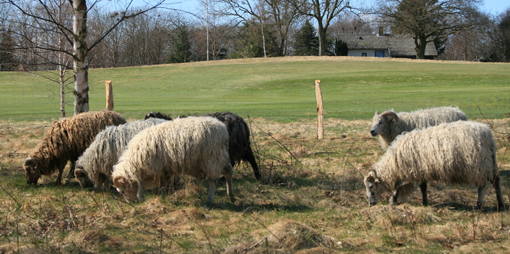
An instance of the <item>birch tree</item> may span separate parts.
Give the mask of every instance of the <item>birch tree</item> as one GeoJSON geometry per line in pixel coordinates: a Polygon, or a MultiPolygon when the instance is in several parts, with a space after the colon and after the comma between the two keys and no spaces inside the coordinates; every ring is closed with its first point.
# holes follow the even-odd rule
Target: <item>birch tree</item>
{"type": "MultiPolygon", "coordinates": [[[[88,52],[97,45],[111,32],[120,24],[126,20],[156,8],[162,4],[166,0],[157,0],[152,4],[142,8],[134,9],[132,5],[134,0],[124,1],[117,1],[120,4],[117,19],[112,25],[96,38],[87,38],[87,14],[92,8],[99,7],[105,8],[101,0],[96,0],[88,2],[87,0],[68,0],[66,3],[68,12],[64,14],[72,17],[72,26],[58,22],[59,19],[57,13],[52,8],[58,0],[39,0],[35,1],[25,0],[6,0],[7,3],[14,7],[24,16],[29,17],[30,24],[25,24],[32,27],[36,24],[47,24],[54,27],[63,35],[65,43],[69,46],[63,49],[59,47],[59,43],[51,43],[41,45],[39,40],[32,41],[33,47],[41,51],[56,52],[60,52],[71,57],[73,64],[74,90],[74,114],[77,114],[89,111],[89,96],[88,71],[89,67],[88,58],[88,52]],[[91,42],[89,45],[87,41],[91,42]]],[[[40,32],[44,32],[45,28],[41,28],[40,32]]]]}

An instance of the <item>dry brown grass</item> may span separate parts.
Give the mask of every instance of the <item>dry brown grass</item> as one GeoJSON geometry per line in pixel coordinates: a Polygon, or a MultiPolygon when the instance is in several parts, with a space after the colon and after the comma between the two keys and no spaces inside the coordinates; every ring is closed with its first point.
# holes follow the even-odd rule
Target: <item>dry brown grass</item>
{"type": "MultiPolygon", "coordinates": [[[[334,119],[327,120],[325,140],[317,141],[314,122],[301,121],[284,124],[253,118],[254,144],[264,178],[261,182],[256,181],[250,166],[242,165],[235,169],[234,186],[237,200],[233,205],[226,194],[225,181],[220,182],[213,205],[206,205],[207,182],[200,179],[188,178],[182,179],[183,187],[162,201],[157,192],[147,194],[147,201],[139,204],[126,204],[115,191],[98,193],[81,189],[74,179],[61,187],[55,186],[52,179],[46,178],[36,187],[27,185],[23,177],[22,160],[41,139],[50,122],[16,122],[0,121],[0,187],[0,253],[22,252],[33,253],[78,252],[185,253],[269,253],[412,252],[434,253],[443,251],[456,253],[509,252],[510,225],[508,212],[497,213],[494,191],[489,189],[484,212],[473,210],[476,200],[476,189],[468,187],[453,187],[431,182],[429,189],[429,207],[422,207],[419,192],[407,203],[391,207],[386,200],[374,207],[368,207],[364,192],[363,176],[383,154],[376,139],[369,136],[370,121],[346,121],[334,119]]],[[[507,151],[510,143],[510,119],[491,120],[498,148],[498,157],[506,206],[510,205],[510,155],[507,151]]]]}

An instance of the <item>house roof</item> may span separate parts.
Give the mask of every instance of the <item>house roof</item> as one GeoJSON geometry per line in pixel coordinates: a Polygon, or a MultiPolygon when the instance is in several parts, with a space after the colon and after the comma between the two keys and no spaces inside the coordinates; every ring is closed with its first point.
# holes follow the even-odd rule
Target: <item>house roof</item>
{"type": "MultiPolygon", "coordinates": [[[[416,56],[414,40],[412,35],[384,35],[380,36],[376,34],[350,34],[348,35],[341,35],[340,38],[343,41],[347,43],[347,47],[351,50],[360,49],[388,49],[391,57],[397,57],[416,56]]],[[[437,52],[435,46],[433,42],[429,42],[426,47],[425,56],[437,56],[437,52]]]]}

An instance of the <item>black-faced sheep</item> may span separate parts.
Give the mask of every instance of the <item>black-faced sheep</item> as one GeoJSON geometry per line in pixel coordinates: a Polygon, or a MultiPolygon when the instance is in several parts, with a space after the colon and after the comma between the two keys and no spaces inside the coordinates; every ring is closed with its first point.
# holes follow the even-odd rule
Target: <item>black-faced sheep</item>
{"type": "MultiPolygon", "coordinates": [[[[225,124],[229,133],[229,153],[231,164],[233,167],[238,164],[243,160],[249,162],[253,169],[255,177],[259,180],[261,179],[261,175],[251,147],[250,136],[250,129],[244,119],[233,113],[229,112],[215,112],[217,113],[207,114],[203,116],[210,116],[216,118],[225,124]]],[[[172,119],[169,115],[165,115],[158,112],[152,111],[145,116],[145,120],[152,117],[170,120],[172,119]]]]}
{"type": "Polygon", "coordinates": [[[438,125],[442,123],[455,122],[459,120],[467,121],[467,115],[458,108],[454,107],[440,107],[438,108],[433,108],[413,111],[409,113],[407,112],[400,112],[397,114],[392,111],[386,111],[381,114],[377,111],[373,118],[373,125],[370,131],[371,135],[375,136],[379,135],[382,148],[385,149],[394,141],[396,137],[406,131],[407,132],[417,129],[422,129],[438,125]]]}
{"type": "Polygon", "coordinates": [[[409,194],[400,192],[401,186],[405,186],[410,183],[420,183],[424,205],[428,204],[426,189],[428,181],[438,181],[448,184],[457,184],[474,185],[478,187],[478,197],[477,206],[482,208],[487,184],[494,186],[499,209],[504,208],[501,192],[499,174],[496,159],[496,145],[489,127],[485,124],[465,121],[452,122],[422,130],[417,130],[401,135],[395,140],[381,159],[373,165],[372,169],[364,179],[368,198],[371,205],[377,204],[380,193],[389,192],[394,192],[390,202],[395,204],[399,196],[409,194]]]}
{"type": "Polygon", "coordinates": [[[167,122],[166,120],[153,118],[146,120],[141,120],[117,126],[109,126],[98,134],[95,139],[79,158],[76,163],[75,175],[83,188],[92,184],[97,188],[104,188],[111,176],[113,168],[126,148],[130,140],[138,133],[145,129],[161,123],[167,122]]]}
{"type": "Polygon", "coordinates": [[[139,133],[129,142],[128,147],[114,167],[112,176],[114,184],[119,192],[129,201],[143,201],[143,189],[153,188],[157,185],[161,185],[163,195],[165,194],[173,177],[185,174],[197,177],[205,177],[209,182],[209,194],[207,201],[212,202],[216,186],[217,179],[223,174],[227,181],[227,193],[233,202],[234,200],[232,177],[233,173],[228,154],[228,133],[224,124],[215,118],[209,117],[190,117],[177,119],[148,128],[139,133]]]}
{"type": "Polygon", "coordinates": [[[113,125],[117,125],[126,123],[126,119],[118,113],[111,111],[104,110],[102,111],[95,111],[82,113],[69,118],[65,118],[58,121],[54,121],[51,127],[46,133],[42,142],[38,144],[30,154],[24,161],[23,166],[25,170],[26,179],[28,184],[36,184],[41,175],[51,176],[57,169],[59,172],[56,182],[59,186],[62,182],[62,174],[68,160],[72,161],[69,176],[74,176],[74,169],[75,163],[78,158],[93,141],[96,135],[102,130],[108,126],[113,125]]]}

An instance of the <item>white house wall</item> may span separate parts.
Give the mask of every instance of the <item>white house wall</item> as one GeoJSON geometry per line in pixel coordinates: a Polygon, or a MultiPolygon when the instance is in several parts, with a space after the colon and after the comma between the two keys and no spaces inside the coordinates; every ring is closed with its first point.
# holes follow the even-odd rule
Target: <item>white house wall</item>
{"type": "MultiPolygon", "coordinates": [[[[348,52],[348,56],[357,56],[361,57],[363,52],[367,54],[367,57],[375,57],[375,51],[377,51],[373,49],[361,50],[350,50],[349,48],[348,52]]],[[[390,57],[389,51],[386,49],[382,50],[376,50],[379,51],[384,51],[384,57],[390,57]]]]}

